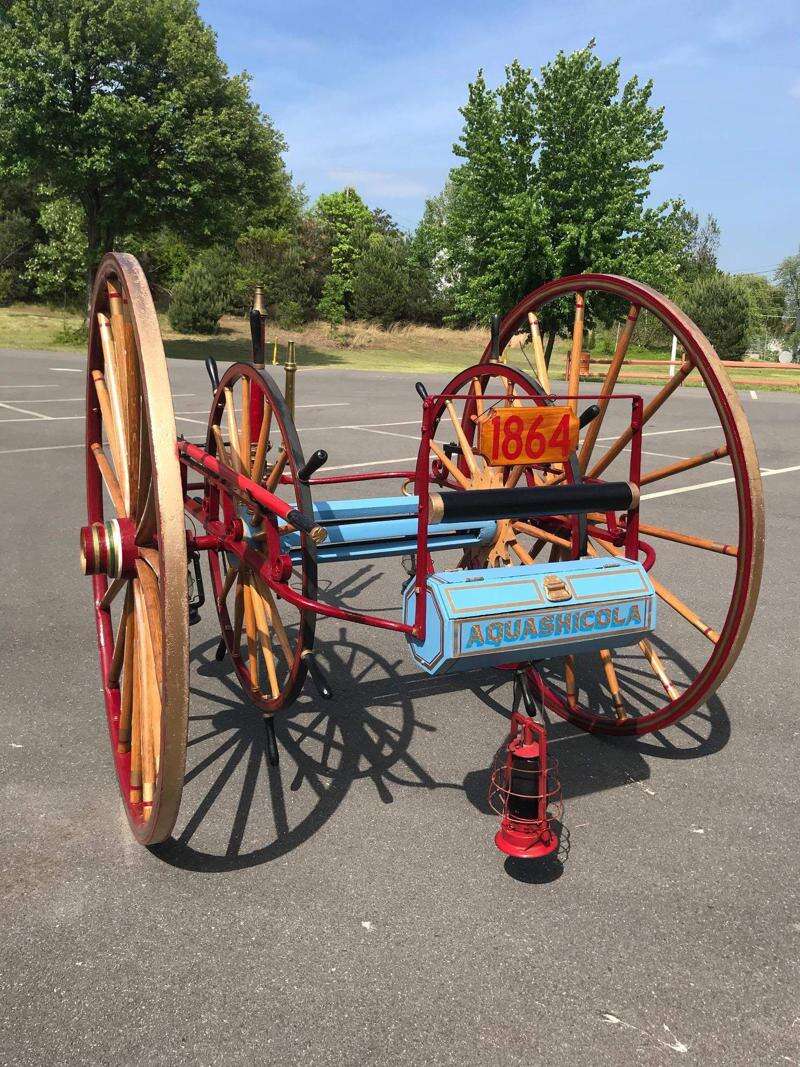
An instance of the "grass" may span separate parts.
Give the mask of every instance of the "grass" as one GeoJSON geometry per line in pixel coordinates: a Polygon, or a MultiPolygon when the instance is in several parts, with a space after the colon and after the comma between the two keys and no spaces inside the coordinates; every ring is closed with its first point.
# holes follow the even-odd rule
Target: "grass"
{"type": "MultiPolygon", "coordinates": [[[[297,330],[268,330],[268,362],[274,337],[279,341],[279,361],[283,361],[288,340],[296,341],[298,364],[306,367],[411,373],[454,373],[478,361],[489,339],[488,331],[480,329],[459,330],[412,325],[384,329],[367,323],[350,323],[338,329],[317,321],[297,330]]],[[[0,309],[0,348],[82,350],[85,343],[77,337],[82,322],[79,314],[33,305],[18,304],[0,309]]],[[[172,330],[165,315],[159,316],[167,355],[172,358],[202,359],[210,355],[224,362],[250,358],[249,324],[244,318],[224,317],[217,335],[181,335],[172,330]]],[[[765,369],[732,371],[734,385],[746,378],[739,388],[761,388],[800,393],[800,377],[775,370],[765,369]],[[758,378],[757,386],[748,380],[758,378]]],[[[559,339],[554,349],[550,372],[554,380],[563,379],[569,342],[559,339]]],[[[626,378],[626,384],[663,382],[666,376],[657,367],[643,368],[641,376],[626,378]]],[[[650,350],[633,345],[629,351],[630,358],[669,360],[670,351],[650,350]]],[[[509,361],[524,370],[532,370],[516,344],[512,346],[509,361]]],[[[604,368],[589,380],[600,384],[604,368]]],[[[687,379],[687,385],[700,384],[696,374],[687,379]]],[[[597,348],[595,357],[609,358],[597,348]]]]}

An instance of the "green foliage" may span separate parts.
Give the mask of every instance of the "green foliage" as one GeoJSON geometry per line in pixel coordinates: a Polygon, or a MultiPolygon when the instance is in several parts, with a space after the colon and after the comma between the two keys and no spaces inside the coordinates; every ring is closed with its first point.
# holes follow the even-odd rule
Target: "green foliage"
{"type": "Polygon", "coordinates": [[[748,330],[748,303],[741,287],[729,276],[720,274],[698,279],[687,288],[684,299],[684,311],[697,323],[723,360],[741,360],[747,350],[748,330]]]}
{"type": "Polygon", "coordinates": [[[19,207],[5,212],[0,211],[0,304],[7,303],[22,298],[26,293],[25,280],[22,275],[35,238],[35,228],[30,218],[19,207]]]}
{"type": "Polygon", "coordinates": [[[175,289],[169,311],[170,323],[176,331],[187,333],[213,333],[217,331],[220,317],[229,309],[233,292],[233,277],[234,265],[229,254],[220,249],[209,249],[190,263],[175,289]]]}
{"type": "Polygon", "coordinates": [[[276,318],[284,326],[296,325],[312,315],[321,296],[325,277],[330,272],[330,245],[327,230],[314,217],[305,217],[292,227],[276,230],[251,227],[237,241],[238,268],[236,302],[242,309],[249,305],[255,285],[263,285],[269,315],[276,318]]]}
{"type": "Polygon", "coordinates": [[[748,346],[759,348],[764,346],[764,341],[779,337],[783,332],[783,321],[785,313],[785,295],[782,289],[773,285],[765,278],[756,274],[736,275],[733,280],[745,297],[748,307],[748,346]]]}
{"type": "Polygon", "coordinates": [[[125,0],[11,0],[4,7],[0,49],[0,179],[11,177],[50,182],[56,194],[82,207],[90,259],[93,264],[120,234],[147,234],[169,225],[199,245],[241,231],[245,220],[257,213],[262,224],[281,224],[298,209],[280,155],[285,146],[281,136],[250,98],[247,76],[230,76],[217,54],[215,34],[199,17],[195,0],[143,0],[133,6],[125,0]]]}
{"type": "Polygon", "coordinates": [[[783,260],[775,272],[775,281],[783,295],[786,315],[796,330],[800,330],[800,251],[798,254],[792,255],[783,260]]]}
{"type": "Polygon", "coordinates": [[[714,215],[708,215],[702,224],[697,214],[681,206],[675,213],[674,222],[682,236],[682,246],[680,252],[680,278],[682,284],[688,284],[702,277],[718,273],[717,259],[720,237],[720,228],[714,215]]]}
{"type": "Polygon", "coordinates": [[[334,326],[340,325],[344,322],[346,310],[345,304],[347,291],[344,278],[339,274],[330,274],[325,278],[320,299],[318,303],[317,310],[320,317],[334,326]]]}
{"type": "Polygon", "coordinates": [[[375,220],[372,213],[354,189],[349,187],[339,192],[321,195],[316,202],[312,215],[319,223],[329,242],[330,254],[330,277],[325,281],[319,311],[327,321],[336,322],[338,316],[348,314],[351,309],[353,279],[357,263],[367,246],[368,238],[375,228],[375,220]]]}
{"type": "Polygon", "coordinates": [[[36,244],[27,262],[26,276],[33,286],[37,296],[47,302],[77,307],[85,296],[87,255],[84,212],[76,203],[64,197],[55,197],[43,201],[39,219],[39,224],[44,234],[43,239],[36,244]]]}
{"type": "Polygon", "coordinates": [[[793,353],[794,362],[800,362],[800,252],[782,261],[775,273],[775,280],[783,295],[785,310],[785,324],[786,332],[785,341],[793,353]]]}
{"type": "Polygon", "coordinates": [[[194,253],[188,241],[179,233],[167,226],[152,233],[144,235],[128,234],[118,238],[115,243],[118,248],[134,255],[141,264],[157,303],[165,304],[188,267],[194,253]]]}
{"type": "Polygon", "coordinates": [[[516,61],[507,68],[505,81],[498,89],[490,90],[481,71],[469,88],[462,134],[453,151],[465,161],[451,172],[447,202],[431,206],[430,216],[424,222],[423,244],[438,238],[440,263],[452,280],[454,309],[460,319],[485,321],[549,278],[590,270],[628,272],[662,288],[670,288],[677,274],[681,229],[676,216],[682,205],[672,202],[655,209],[645,207],[652,175],[661,165],[653,160],[666,138],[662,109],[651,107],[652,83],[639,84],[637,77],[621,86],[619,60],[605,65],[592,53],[592,45],[569,55],[562,52],[542,70],[538,81],[516,61]],[[444,218],[431,218],[443,209],[444,218]]]}
{"type": "Polygon", "coordinates": [[[428,274],[413,258],[409,241],[402,236],[388,236],[378,233],[372,235],[356,267],[353,282],[352,310],[356,318],[376,321],[385,327],[397,321],[423,321],[430,319],[433,301],[428,274]]]}

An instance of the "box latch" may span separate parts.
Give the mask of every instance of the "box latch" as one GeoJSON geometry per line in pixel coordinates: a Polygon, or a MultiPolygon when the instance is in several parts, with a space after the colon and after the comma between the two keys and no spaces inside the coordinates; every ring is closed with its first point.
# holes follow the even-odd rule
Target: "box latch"
{"type": "Polygon", "coordinates": [[[568,600],[572,598],[572,591],[562,577],[551,573],[544,578],[544,583],[545,594],[548,600],[552,602],[559,602],[568,600]]]}

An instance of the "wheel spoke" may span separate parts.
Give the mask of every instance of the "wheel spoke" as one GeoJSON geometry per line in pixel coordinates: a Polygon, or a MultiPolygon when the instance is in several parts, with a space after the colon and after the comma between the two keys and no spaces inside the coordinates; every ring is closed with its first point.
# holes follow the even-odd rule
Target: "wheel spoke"
{"type": "Polygon", "coordinates": [[[257,630],[273,699],[279,697],[280,689],[277,676],[275,657],[272,647],[271,631],[264,603],[259,593],[255,588],[251,588],[251,594],[257,630]]]}
{"type": "Polygon", "coordinates": [[[118,753],[127,753],[131,747],[131,736],[132,712],[136,687],[134,680],[136,665],[135,645],[136,641],[135,628],[135,616],[133,610],[133,592],[130,584],[126,601],[126,606],[128,610],[128,623],[126,627],[122,676],[120,691],[120,715],[117,748],[118,753]]]}
{"type": "Polygon", "coordinates": [[[148,622],[142,593],[138,583],[134,583],[134,595],[137,624],[137,636],[140,708],[139,727],[141,736],[142,790],[142,802],[146,805],[152,804],[154,796],[155,778],[154,718],[158,711],[156,701],[161,704],[152,667],[152,651],[150,647],[148,622]]]}
{"type": "Polygon", "coordinates": [[[123,387],[119,377],[119,369],[113,336],[108,318],[99,312],[97,317],[104,360],[104,387],[107,391],[118,449],[118,457],[117,474],[123,493],[126,509],[130,510],[131,503],[127,448],[128,437],[127,433],[126,416],[124,410],[123,387]]]}
{"type": "Polygon", "coordinates": [[[660,658],[653,647],[650,641],[644,639],[639,642],[639,646],[646,658],[651,668],[661,683],[668,697],[673,701],[678,699],[679,693],[667,675],[660,658]]]}
{"type": "Polygon", "coordinates": [[[244,578],[243,585],[244,613],[246,640],[251,688],[256,692],[260,692],[260,676],[258,656],[258,647],[256,641],[256,629],[254,612],[252,600],[252,591],[248,575],[244,578]]]}
{"type": "Polygon", "coordinates": [[[442,465],[458,483],[464,489],[469,489],[471,485],[470,481],[450,459],[437,443],[431,439],[430,447],[442,465]]]}
{"type": "Polygon", "coordinates": [[[278,486],[288,459],[288,453],[281,443],[275,463],[271,470],[268,478],[265,487],[269,492],[274,492],[278,486]]]}
{"type": "Polygon", "coordinates": [[[599,403],[600,413],[589,425],[580,453],[579,462],[581,475],[585,473],[606,414],[610,398],[614,391],[621,368],[624,361],[640,310],[638,305],[631,304],[624,326],[618,339],[614,355],[606,373],[601,389],[601,399],[599,403]]]}
{"type": "Polygon", "coordinates": [[[239,432],[234,403],[232,388],[228,387],[224,390],[225,396],[225,412],[227,423],[230,451],[232,459],[232,465],[235,470],[239,472],[243,472],[243,467],[242,458],[239,452],[239,432]]]}
{"type": "Polygon", "coordinates": [[[728,455],[729,451],[727,444],[715,449],[672,464],[647,473],[640,478],[640,487],[723,458],[728,455]]]}
{"type": "Polygon", "coordinates": [[[572,546],[571,541],[535,525],[524,521],[514,521],[513,526],[514,530],[527,533],[531,536],[550,544],[570,549],[572,546]]]}
{"type": "Polygon", "coordinates": [[[575,657],[567,654],[564,658],[564,666],[565,688],[568,705],[571,710],[576,710],[578,705],[577,700],[577,692],[575,668],[575,657]]]}
{"type": "Polygon", "coordinates": [[[140,656],[141,634],[134,631],[134,637],[131,657],[132,661],[131,683],[130,758],[130,804],[140,804],[142,800],[142,776],[141,709],[142,700],[141,683],[140,656]]]}
{"type": "Polygon", "coordinates": [[[254,574],[255,581],[259,592],[264,600],[269,619],[275,631],[287,661],[287,665],[291,668],[294,656],[292,645],[278,610],[275,600],[271,591],[258,574],[254,574]]]}
{"type": "MultiPolygon", "coordinates": [[[[703,622],[685,603],[654,577],[651,572],[649,578],[657,595],[695,628],[713,643],[717,644],[720,636],[718,632],[703,622]]],[[[603,546],[612,555],[619,557],[624,556],[622,550],[604,541],[603,546]]],[[[594,549],[592,554],[596,555],[600,554],[594,539],[589,539],[594,549]]]]}
{"type": "Polygon", "coordinates": [[[225,577],[220,595],[220,602],[225,603],[232,587],[239,574],[239,566],[230,566],[225,577]]]}
{"type": "Polygon", "coordinates": [[[265,404],[264,407],[262,421],[252,469],[252,477],[253,481],[260,483],[263,476],[264,467],[268,445],[272,414],[272,410],[271,406],[265,404]]]}
{"type": "Polygon", "coordinates": [[[160,556],[158,550],[147,547],[140,547],[138,550],[140,557],[145,561],[157,579],[160,575],[160,556]]]}
{"type": "Polygon", "coordinates": [[[529,565],[534,563],[534,559],[515,539],[509,543],[509,546],[523,564],[529,565]]]}
{"type": "Polygon", "coordinates": [[[107,589],[100,601],[100,608],[107,611],[122,588],[126,586],[128,579],[122,577],[114,579],[107,589]]]}
{"type": "MultiPolygon", "coordinates": [[[[642,417],[642,426],[646,425],[652,417],[679,386],[693,369],[693,365],[688,360],[683,362],[674,375],[661,389],[645,408],[642,417]]],[[[588,478],[597,478],[630,442],[634,434],[633,426],[629,426],[617,439],[614,443],[589,472],[588,478]]]]}
{"type": "Polygon", "coordinates": [[[115,472],[118,482],[120,481],[120,473],[125,469],[120,456],[120,443],[117,433],[111,402],[103,373],[98,370],[93,370],[92,376],[104,426],[109,444],[115,472]]]}
{"type": "Polygon", "coordinates": [[[110,497],[118,518],[126,518],[128,514],[119,484],[111,466],[100,444],[94,441],[89,447],[95,459],[102,478],[110,497]]]}
{"type": "Polygon", "coordinates": [[[573,412],[577,412],[578,402],[577,398],[580,388],[580,360],[583,349],[585,301],[582,293],[575,293],[575,307],[571,351],[569,359],[568,394],[573,398],[568,401],[569,406],[573,412]]]}
{"type": "MultiPolygon", "coordinates": [[[[724,555],[734,557],[738,557],[738,547],[686,534],[669,529],[640,523],[638,532],[642,535],[659,538],[724,555]]],[[[605,516],[601,516],[604,521],[605,516]]]]}
{"type": "Polygon", "coordinates": [[[224,442],[220,428],[217,424],[212,424],[212,434],[214,438],[217,451],[217,457],[221,462],[232,469],[236,469],[234,464],[230,457],[228,449],[224,442]]]}
{"type": "Polygon", "coordinates": [[[128,585],[121,615],[118,626],[107,683],[110,688],[117,687],[125,659],[126,642],[128,637],[127,631],[131,625],[131,616],[133,604],[131,588],[126,579],[118,579],[117,581],[128,585]]]}
{"type": "Polygon", "coordinates": [[[613,661],[611,651],[607,649],[602,649],[599,654],[604,670],[608,686],[610,691],[616,717],[620,720],[628,717],[621,695],[619,683],[613,661]]]}
{"type": "Polygon", "coordinates": [[[234,608],[234,632],[233,649],[235,654],[239,655],[240,649],[244,616],[244,600],[242,566],[240,567],[237,574],[237,579],[234,608]]]}
{"type": "Polygon", "coordinates": [[[485,408],[483,397],[483,392],[480,381],[477,377],[472,379],[471,388],[474,397],[476,413],[476,418],[479,419],[483,416],[485,408]]]}
{"type": "Polygon", "coordinates": [[[474,476],[478,474],[478,467],[475,455],[466,437],[452,401],[448,399],[445,402],[445,406],[454,428],[461,451],[470,473],[474,476]]]}
{"type": "Polygon", "coordinates": [[[532,312],[528,314],[528,319],[531,331],[534,360],[539,381],[546,394],[550,394],[552,390],[549,374],[546,362],[542,339],[539,325],[539,321],[536,315],[532,312]]]}
{"type": "Polygon", "coordinates": [[[137,560],[135,565],[138,579],[143,598],[143,606],[147,619],[150,646],[152,650],[156,679],[160,691],[163,681],[161,610],[157,579],[151,567],[142,560],[137,560]]]}

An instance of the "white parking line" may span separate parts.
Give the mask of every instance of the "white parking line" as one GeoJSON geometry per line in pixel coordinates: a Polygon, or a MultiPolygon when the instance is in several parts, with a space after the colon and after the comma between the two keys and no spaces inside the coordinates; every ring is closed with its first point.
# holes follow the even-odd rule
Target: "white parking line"
{"type": "Polygon", "coordinates": [[[83,373],[85,368],[81,367],[73,368],[74,367],[51,367],[50,370],[60,372],[83,373]]]}
{"type": "MultiPolygon", "coordinates": [[[[720,424],[717,423],[705,426],[691,427],[667,430],[653,431],[642,431],[642,437],[658,436],[701,431],[717,429],[721,429],[720,424]]],[[[598,437],[597,441],[614,441],[621,435],[617,434],[612,436],[604,437],[598,437]]]]}
{"type": "Polygon", "coordinates": [[[54,450],[59,451],[67,449],[86,448],[85,442],[76,444],[68,444],[48,446],[35,446],[0,450],[0,455],[33,452],[47,451],[54,450]]]}
{"type": "Polygon", "coordinates": [[[13,404],[5,402],[0,402],[0,407],[19,413],[24,414],[29,416],[33,416],[33,419],[17,420],[19,419],[5,420],[1,421],[12,421],[16,422],[21,421],[30,421],[41,420],[50,421],[52,417],[23,408],[15,406],[13,404]]]}
{"type": "Polygon", "coordinates": [[[386,466],[390,467],[396,464],[411,462],[415,462],[418,456],[414,456],[395,459],[390,459],[373,461],[328,467],[324,467],[323,473],[331,471],[348,470],[365,467],[386,466]]]}
{"type": "MultiPolygon", "coordinates": [[[[85,402],[85,396],[80,397],[36,398],[32,401],[38,404],[62,402],[85,402]]],[[[4,405],[7,406],[12,403],[29,402],[26,398],[17,399],[12,397],[12,401],[3,401],[4,405]]],[[[193,393],[175,393],[172,397],[191,397],[197,395],[193,393]]]]}
{"type": "MultiPolygon", "coordinates": [[[[641,499],[644,500],[670,496],[694,491],[726,484],[734,483],[736,479],[732,477],[692,485],[653,493],[642,494],[641,499]]],[[[777,469],[761,470],[761,476],[763,477],[800,471],[800,465],[777,469]]]]}

